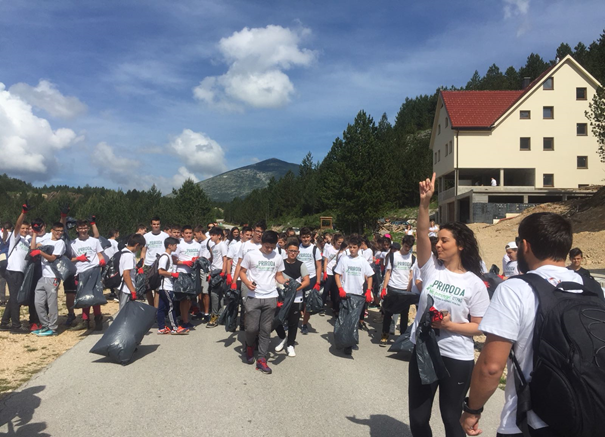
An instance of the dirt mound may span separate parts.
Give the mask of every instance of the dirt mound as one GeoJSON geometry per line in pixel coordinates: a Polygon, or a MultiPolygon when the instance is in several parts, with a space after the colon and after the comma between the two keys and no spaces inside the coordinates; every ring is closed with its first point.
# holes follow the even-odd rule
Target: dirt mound
{"type": "Polygon", "coordinates": [[[573,225],[574,235],[573,247],[578,247],[582,249],[585,259],[585,266],[590,269],[601,269],[605,268],[605,210],[605,186],[588,199],[576,199],[564,202],[541,204],[526,210],[520,215],[511,219],[501,220],[498,224],[490,225],[477,223],[468,225],[476,233],[483,259],[489,268],[493,263],[502,268],[502,258],[505,252],[504,247],[516,237],[519,223],[527,215],[539,212],[554,212],[569,218],[573,225]]]}

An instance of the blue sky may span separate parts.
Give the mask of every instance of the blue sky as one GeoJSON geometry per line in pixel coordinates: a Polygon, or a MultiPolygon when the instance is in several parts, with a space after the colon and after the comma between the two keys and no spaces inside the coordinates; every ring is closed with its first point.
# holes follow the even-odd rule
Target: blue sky
{"type": "Polygon", "coordinates": [[[439,85],[465,85],[476,69],[483,75],[491,64],[520,67],[532,51],[549,61],[561,42],[591,44],[603,31],[604,2],[598,1],[483,0],[455,1],[297,1],[114,1],[92,2],[57,0],[50,2],[0,0],[0,125],[0,171],[36,183],[83,185],[146,189],[154,182],[165,192],[188,177],[200,180],[229,169],[274,157],[298,164],[309,150],[317,161],[324,157],[334,140],[362,108],[377,120],[385,111],[392,123],[405,98],[433,92],[439,85]]]}

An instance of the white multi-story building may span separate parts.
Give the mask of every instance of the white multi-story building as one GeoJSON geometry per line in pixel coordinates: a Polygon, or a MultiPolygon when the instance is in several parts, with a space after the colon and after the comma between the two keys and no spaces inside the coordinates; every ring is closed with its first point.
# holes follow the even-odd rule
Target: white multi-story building
{"type": "Polygon", "coordinates": [[[585,115],[588,105],[600,84],[569,55],[554,65],[520,91],[442,91],[439,96],[430,143],[433,154],[433,168],[436,174],[439,205],[439,221],[488,222],[505,217],[506,213],[520,212],[529,205],[591,195],[596,185],[602,185],[605,178],[605,165],[601,163],[597,151],[598,145],[585,115]]]}

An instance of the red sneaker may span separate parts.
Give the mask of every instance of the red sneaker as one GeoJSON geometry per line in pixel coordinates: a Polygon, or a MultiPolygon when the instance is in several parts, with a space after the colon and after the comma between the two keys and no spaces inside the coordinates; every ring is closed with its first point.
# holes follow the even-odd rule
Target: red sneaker
{"type": "Polygon", "coordinates": [[[190,330],[189,329],[182,326],[179,326],[176,331],[176,334],[179,335],[186,335],[188,334],[190,330]]]}
{"type": "Polygon", "coordinates": [[[254,353],[254,348],[250,346],[249,346],[247,347],[246,348],[246,359],[248,364],[252,364],[255,362],[254,353]]]}
{"type": "Polygon", "coordinates": [[[31,332],[43,329],[42,328],[42,326],[38,324],[34,323],[33,322],[30,326],[30,332],[31,332]]]}
{"type": "Polygon", "coordinates": [[[257,360],[256,369],[261,371],[263,373],[267,374],[271,374],[272,372],[271,368],[268,367],[267,363],[265,358],[260,358],[257,360]]]}

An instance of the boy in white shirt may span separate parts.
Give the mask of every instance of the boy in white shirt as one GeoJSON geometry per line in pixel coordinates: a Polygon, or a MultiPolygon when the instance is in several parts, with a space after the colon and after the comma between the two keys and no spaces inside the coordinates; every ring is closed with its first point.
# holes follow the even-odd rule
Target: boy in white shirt
{"type": "MultiPolygon", "coordinates": [[[[146,241],[146,245],[141,249],[141,257],[144,261],[143,268],[145,274],[156,259],[157,255],[163,252],[164,246],[164,241],[169,235],[161,230],[161,226],[160,217],[154,216],[151,220],[151,231],[146,233],[144,237],[146,241]]],[[[146,293],[146,297],[149,304],[150,305],[157,307],[153,294],[154,290],[148,290],[146,293]]]]}
{"type": "MultiPolygon", "coordinates": [[[[364,295],[363,286],[367,282],[367,289],[365,293],[366,304],[373,301],[372,288],[372,278],[374,271],[367,261],[358,255],[361,242],[359,236],[352,236],[349,240],[347,248],[351,255],[342,255],[334,269],[336,283],[339,291],[339,295],[341,299],[346,299],[348,294],[359,295],[364,295]]],[[[347,355],[352,355],[352,347],[346,347],[343,352],[347,355]]]]}
{"type": "MultiPolygon", "coordinates": [[[[311,230],[307,227],[303,227],[300,232],[300,238],[301,242],[299,248],[298,260],[304,262],[310,277],[310,284],[303,292],[305,296],[309,293],[311,289],[318,291],[320,290],[320,283],[322,272],[322,255],[320,250],[315,245],[311,243],[311,230]]],[[[308,335],[308,322],[310,318],[310,314],[305,307],[301,329],[301,333],[304,335],[308,335]]]]}
{"type": "Polygon", "coordinates": [[[158,292],[159,299],[157,316],[158,332],[159,335],[170,334],[185,335],[189,333],[189,328],[177,325],[176,317],[174,307],[173,281],[179,277],[179,273],[173,271],[173,267],[172,254],[176,251],[179,241],[172,237],[168,237],[164,241],[165,252],[159,255],[158,270],[159,274],[163,277],[160,284],[158,292]],[[165,320],[167,315],[172,328],[166,326],[165,320]]]}
{"type": "MultiPolygon", "coordinates": [[[[223,236],[223,232],[221,228],[217,226],[213,226],[209,231],[210,237],[208,248],[211,252],[211,272],[220,270],[220,276],[225,278],[227,271],[227,254],[228,248],[224,241],[222,241],[223,236]]],[[[215,286],[210,285],[210,294],[212,313],[210,321],[206,326],[208,328],[212,328],[218,326],[218,319],[220,311],[222,298],[222,282],[215,286]]]]}
{"type": "Polygon", "coordinates": [[[519,273],[517,259],[517,255],[518,247],[514,241],[506,244],[506,255],[508,259],[504,267],[503,276],[507,278],[518,275],[519,273]]]}
{"type": "MultiPolygon", "coordinates": [[[[76,224],[76,230],[79,237],[71,243],[71,249],[73,256],[71,260],[76,266],[76,279],[79,274],[94,268],[101,268],[107,264],[102,254],[103,250],[98,239],[89,236],[89,222],[86,220],[78,220],[76,224]]],[[[90,307],[86,307],[82,309],[82,319],[80,323],[69,329],[74,331],[89,329],[90,307]]],[[[93,309],[95,325],[94,329],[98,331],[102,331],[102,325],[103,317],[101,313],[100,305],[94,305],[93,309]]]]}
{"type": "Polygon", "coordinates": [[[275,250],[278,237],[277,233],[273,231],[266,231],[262,236],[260,249],[251,251],[245,254],[240,266],[240,278],[249,291],[246,302],[246,343],[245,347],[247,364],[254,364],[254,344],[258,336],[258,358],[256,368],[267,375],[273,372],[268,366],[266,360],[269,349],[270,335],[277,302],[278,293],[275,282],[282,284],[286,282],[282,273],[285,269],[283,260],[275,250]]]}
{"type": "Polygon", "coordinates": [[[127,243],[127,247],[122,250],[122,255],[120,256],[119,271],[122,281],[119,288],[120,293],[119,300],[119,309],[121,310],[126,303],[130,300],[136,300],[137,296],[135,284],[137,272],[138,270],[136,264],[136,252],[146,245],[146,241],[143,235],[139,234],[133,234],[129,239],[127,243]]]}
{"type": "MultiPolygon", "coordinates": [[[[173,255],[173,260],[177,267],[177,272],[181,275],[187,275],[191,276],[192,271],[192,267],[199,254],[201,246],[198,242],[193,239],[193,230],[191,226],[184,225],[181,232],[183,238],[178,245],[173,255]]],[[[193,325],[189,321],[189,312],[191,307],[192,301],[196,298],[196,294],[178,294],[181,322],[181,326],[188,329],[192,329],[193,325]]]]}

